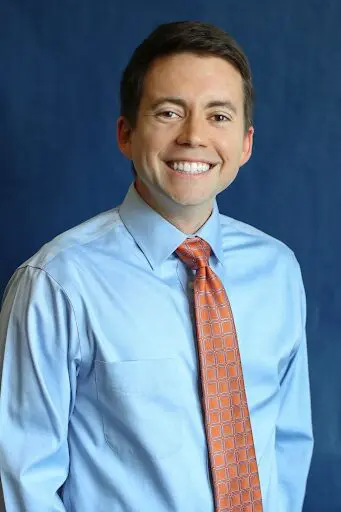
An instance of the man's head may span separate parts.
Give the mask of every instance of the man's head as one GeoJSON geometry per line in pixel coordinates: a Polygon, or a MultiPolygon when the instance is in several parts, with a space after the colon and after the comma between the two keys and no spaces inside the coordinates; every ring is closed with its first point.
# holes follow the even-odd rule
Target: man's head
{"type": "Polygon", "coordinates": [[[132,128],[135,126],[143,89],[144,78],[149,68],[156,59],[170,55],[187,52],[203,56],[210,55],[223,58],[237,69],[242,77],[244,94],[244,117],[246,130],[252,125],[253,103],[253,90],[251,73],[247,59],[241,48],[231,36],[221,29],[213,25],[199,22],[184,21],[165,24],[159,26],[136,49],[122,76],[120,92],[120,114],[126,118],[132,128]]]}
{"type": "Polygon", "coordinates": [[[121,115],[118,121],[118,141],[121,151],[132,161],[136,171],[136,185],[139,192],[150,205],[167,217],[185,214],[200,217],[209,215],[213,199],[233,181],[239,169],[251,156],[253,130],[252,125],[253,90],[250,71],[246,57],[231,36],[215,26],[198,22],[177,22],[159,26],[135,51],[121,79],[121,115]]]}

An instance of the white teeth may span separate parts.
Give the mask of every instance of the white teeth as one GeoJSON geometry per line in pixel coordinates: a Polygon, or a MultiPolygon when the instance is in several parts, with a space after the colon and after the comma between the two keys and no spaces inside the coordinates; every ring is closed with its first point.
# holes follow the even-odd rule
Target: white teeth
{"type": "Polygon", "coordinates": [[[169,164],[173,169],[177,171],[177,170],[188,173],[199,173],[208,171],[210,169],[210,165],[205,163],[197,162],[187,162],[183,161],[185,162],[170,162],[169,164]]]}

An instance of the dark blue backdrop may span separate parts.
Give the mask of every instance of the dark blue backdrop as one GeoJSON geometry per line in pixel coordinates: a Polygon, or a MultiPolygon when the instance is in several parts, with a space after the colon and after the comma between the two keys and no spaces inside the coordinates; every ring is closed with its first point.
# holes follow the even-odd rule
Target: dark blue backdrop
{"type": "Polygon", "coordinates": [[[153,1],[117,2],[113,0],[0,0],[0,198],[1,244],[0,295],[15,267],[37,250],[43,243],[64,230],[103,210],[113,207],[121,201],[132,178],[129,165],[117,151],[115,137],[115,121],[118,114],[118,90],[120,74],[135,46],[160,22],[182,19],[196,19],[212,22],[232,33],[246,50],[253,70],[257,99],[255,118],[256,134],[254,156],[230,188],[219,197],[221,212],[252,224],[284,241],[294,249],[302,267],[308,299],[308,333],[314,428],[316,442],[304,512],[341,512],[341,374],[339,370],[341,359],[341,231],[340,227],[341,185],[340,131],[341,108],[341,0],[209,0],[173,0],[168,3],[153,1]]]}

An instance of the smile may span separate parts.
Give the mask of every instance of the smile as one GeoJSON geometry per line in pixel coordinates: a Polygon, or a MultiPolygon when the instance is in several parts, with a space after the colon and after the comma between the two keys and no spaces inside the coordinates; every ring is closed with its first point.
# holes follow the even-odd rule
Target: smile
{"type": "Polygon", "coordinates": [[[170,161],[166,164],[175,171],[190,174],[199,174],[204,173],[208,171],[212,168],[214,164],[212,164],[205,162],[176,161],[170,161]]]}

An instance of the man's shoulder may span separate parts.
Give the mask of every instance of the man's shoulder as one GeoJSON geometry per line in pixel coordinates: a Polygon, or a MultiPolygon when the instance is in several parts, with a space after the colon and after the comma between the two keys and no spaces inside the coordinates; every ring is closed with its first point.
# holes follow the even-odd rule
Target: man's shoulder
{"type": "Polygon", "coordinates": [[[112,239],[121,229],[123,224],[119,214],[119,206],[110,210],[101,213],[83,222],[60,234],[45,244],[30,258],[20,265],[19,269],[29,266],[48,271],[59,263],[65,266],[67,262],[71,262],[85,254],[94,250],[99,245],[110,235],[112,239]]]}
{"type": "Polygon", "coordinates": [[[227,249],[233,247],[237,249],[244,249],[245,251],[256,252],[260,253],[262,251],[269,256],[275,256],[279,258],[283,261],[290,261],[297,265],[297,261],[294,253],[292,249],[282,241],[267,233],[249,224],[225,215],[220,214],[222,232],[223,244],[227,249]]]}

